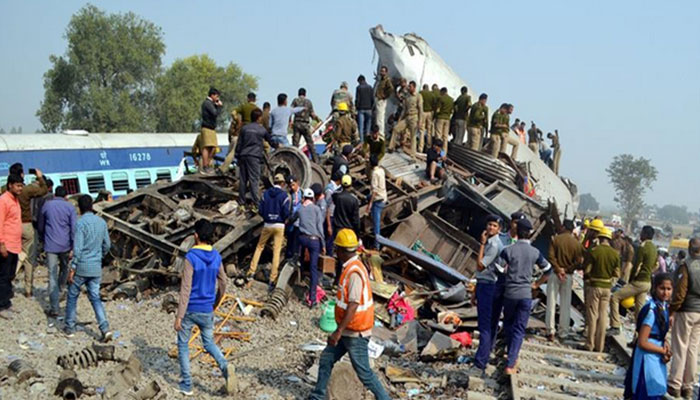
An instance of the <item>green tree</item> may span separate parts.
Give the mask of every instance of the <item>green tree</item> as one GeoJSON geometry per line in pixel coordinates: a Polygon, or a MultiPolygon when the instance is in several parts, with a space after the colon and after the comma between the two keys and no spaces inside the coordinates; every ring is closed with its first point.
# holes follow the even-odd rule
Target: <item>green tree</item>
{"type": "Polygon", "coordinates": [[[223,129],[234,106],[244,101],[247,93],[258,88],[257,77],[244,73],[238,65],[231,63],[224,67],[216,65],[216,62],[207,55],[196,55],[176,60],[156,81],[156,114],[158,115],[157,132],[187,132],[198,131],[201,117],[201,103],[205,98],[210,87],[216,87],[221,93],[221,100],[224,104],[224,111],[220,116],[218,130],[223,129]]]}
{"type": "Polygon", "coordinates": [[[582,213],[591,212],[597,212],[600,208],[598,201],[594,198],[592,194],[586,193],[579,196],[579,202],[578,211],[582,213]]]}
{"type": "Polygon", "coordinates": [[[689,222],[690,216],[686,207],[684,206],[669,205],[665,205],[657,210],[657,216],[663,221],[681,224],[688,224],[689,222]]]}
{"type": "Polygon", "coordinates": [[[657,169],[651,164],[649,160],[642,157],[636,158],[629,154],[623,154],[614,157],[610,165],[606,170],[610,180],[614,187],[616,193],[615,200],[619,206],[628,229],[636,219],[645,206],[643,197],[648,188],[650,188],[657,176],[657,169]]]}
{"type": "Polygon", "coordinates": [[[44,75],[45,96],[37,113],[45,131],[53,132],[63,129],[85,129],[91,132],[128,132],[152,131],[156,128],[153,116],[153,86],[161,68],[161,58],[165,50],[161,28],[131,12],[123,14],[108,14],[92,5],[87,5],[72,16],[65,35],[69,46],[64,56],[49,56],[53,66],[44,75]]]}

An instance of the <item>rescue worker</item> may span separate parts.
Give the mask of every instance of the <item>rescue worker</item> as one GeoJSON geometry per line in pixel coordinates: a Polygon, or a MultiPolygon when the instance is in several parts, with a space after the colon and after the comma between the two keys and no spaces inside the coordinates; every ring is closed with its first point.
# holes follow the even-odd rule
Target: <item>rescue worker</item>
{"type": "Polygon", "coordinates": [[[405,135],[409,134],[410,144],[409,155],[415,158],[416,150],[416,133],[418,125],[418,121],[423,108],[423,97],[416,93],[416,82],[412,80],[408,86],[408,93],[403,96],[403,109],[401,118],[392,131],[389,147],[389,151],[394,151],[396,146],[397,139],[400,145],[406,141],[405,135]]]}
{"type": "Polygon", "coordinates": [[[297,149],[300,143],[300,138],[303,137],[309,150],[312,159],[315,163],[319,163],[319,159],[315,149],[314,143],[311,134],[312,130],[310,124],[310,120],[311,118],[318,122],[321,119],[315,114],[312,102],[306,96],[306,92],[305,88],[300,88],[298,91],[298,97],[293,100],[291,104],[291,108],[300,107],[304,107],[304,111],[294,114],[293,131],[293,146],[297,149]]]}
{"type": "Polygon", "coordinates": [[[380,137],[385,138],[385,132],[387,120],[386,112],[387,102],[388,100],[394,92],[394,87],[388,75],[388,68],[385,66],[381,66],[379,73],[379,82],[377,83],[375,95],[376,100],[375,104],[376,108],[376,114],[375,119],[379,128],[380,137]]]}
{"type": "Polygon", "coordinates": [[[488,98],[487,94],[483,93],[479,97],[478,102],[471,107],[467,124],[468,138],[468,143],[467,145],[469,149],[477,151],[481,150],[482,139],[484,135],[484,131],[488,131],[488,119],[489,111],[486,103],[488,98]]]}
{"type": "Polygon", "coordinates": [[[338,233],[334,242],[336,247],[337,263],[343,266],[339,284],[335,309],[335,317],[338,327],[328,338],[328,344],[320,356],[317,384],[308,399],[317,400],[322,400],[326,398],[326,390],[334,364],[339,361],[347,352],[357,376],[367,389],[371,391],[377,400],[388,400],[389,396],[369,366],[368,345],[374,323],[374,310],[373,299],[368,270],[359,258],[356,251],[359,245],[356,234],[350,229],[342,229],[338,233]]]}
{"type": "Polygon", "coordinates": [[[447,87],[440,88],[440,95],[437,100],[435,129],[435,134],[436,138],[440,138],[442,140],[445,154],[447,155],[450,126],[450,121],[452,116],[454,105],[454,101],[448,94],[447,87]]]}
{"type": "Polygon", "coordinates": [[[646,302],[646,297],[651,287],[652,272],[657,262],[657,252],[656,245],[652,242],[655,232],[653,227],[648,225],[643,227],[640,236],[641,244],[636,253],[632,271],[630,275],[630,282],[615,292],[612,297],[611,304],[611,328],[608,334],[615,335],[620,333],[620,323],[619,305],[620,301],[634,295],[635,299],[635,318],[646,302]]]}
{"type": "Polygon", "coordinates": [[[426,139],[427,141],[427,148],[431,147],[432,143],[432,136],[434,132],[433,117],[435,98],[428,84],[424,84],[420,93],[423,103],[423,111],[420,115],[418,130],[419,130],[418,152],[422,153],[426,151],[426,139]]]}
{"type": "Polygon", "coordinates": [[[505,137],[509,131],[508,103],[503,103],[498,110],[493,113],[491,121],[491,128],[490,151],[493,158],[498,158],[498,153],[501,151],[505,137]]]}
{"type": "Polygon", "coordinates": [[[374,154],[380,162],[386,152],[386,144],[384,139],[380,135],[378,125],[374,124],[371,129],[371,134],[366,135],[362,149],[362,154],[367,165],[366,172],[368,180],[371,174],[371,167],[368,159],[374,154]]]}
{"type": "MultiPolygon", "coordinates": [[[[500,153],[506,153],[507,145],[511,144],[512,148],[511,150],[510,157],[515,160],[519,149],[520,141],[510,133],[510,128],[503,135],[503,139],[501,142],[500,153]]],[[[506,110],[508,116],[512,115],[514,108],[514,104],[508,104],[506,110]]]]}
{"type": "MultiPolygon", "coordinates": [[[[235,157],[235,150],[240,132],[243,126],[252,122],[251,114],[253,110],[258,109],[258,107],[255,103],[256,99],[255,93],[251,92],[247,94],[247,101],[235,108],[231,112],[231,123],[228,134],[229,142],[228,151],[224,161],[218,169],[223,173],[228,172],[235,157]]],[[[269,120],[269,106],[268,108],[268,122],[269,120]]],[[[269,132],[269,122],[267,128],[269,132]]]]}
{"type": "Polygon", "coordinates": [[[332,95],[330,103],[332,111],[339,111],[338,108],[339,104],[344,103],[348,106],[349,111],[354,115],[354,102],[352,96],[348,90],[348,83],[344,81],[340,83],[340,88],[335,90],[332,95]]]}
{"type": "Polygon", "coordinates": [[[334,122],[332,136],[336,151],[339,152],[346,145],[350,144],[356,146],[359,142],[359,137],[357,124],[355,120],[349,112],[349,108],[348,103],[342,102],[337,105],[337,110],[338,114],[334,122]]]}
{"type": "Polygon", "coordinates": [[[598,233],[599,245],[586,254],[586,260],[584,264],[584,270],[588,270],[590,288],[588,292],[586,307],[586,324],[587,330],[586,351],[602,352],[604,348],[608,317],[608,313],[611,289],[613,283],[620,274],[620,256],[610,245],[612,234],[609,228],[604,228],[598,233]]]}
{"type": "Polygon", "coordinates": [[[455,131],[454,143],[461,145],[463,145],[466,127],[466,120],[468,112],[471,106],[471,96],[468,95],[468,87],[462,86],[460,96],[454,101],[454,109],[455,131]]]}
{"type": "Polygon", "coordinates": [[[549,133],[548,132],[547,136],[551,141],[551,147],[553,150],[553,154],[552,171],[557,175],[559,175],[559,165],[561,157],[561,146],[560,144],[558,130],[555,129],[555,134],[549,133]]]}
{"type": "Polygon", "coordinates": [[[528,146],[534,154],[539,155],[539,138],[542,133],[541,129],[538,129],[535,123],[531,121],[531,128],[527,131],[528,137],[528,146]]]}
{"type": "Polygon", "coordinates": [[[624,235],[624,231],[621,229],[617,229],[614,233],[611,245],[620,255],[622,267],[620,278],[624,282],[623,285],[629,280],[629,275],[631,271],[634,254],[634,247],[630,240],[624,235]]]}

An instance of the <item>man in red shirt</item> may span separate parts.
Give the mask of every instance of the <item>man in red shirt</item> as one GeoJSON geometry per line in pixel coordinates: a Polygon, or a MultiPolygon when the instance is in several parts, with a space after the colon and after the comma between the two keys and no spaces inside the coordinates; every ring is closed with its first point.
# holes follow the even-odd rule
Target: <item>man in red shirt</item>
{"type": "Polygon", "coordinates": [[[22,234],[21,209],[19,201],[19,197],[22,192],[24,184],[22,177],[15,175],[9,175],[7,182],[7,191],[0,198],[0,312],[8,309],[12,306],[11,299],[13,296],[13,291],[12,282],[15,276],[18,258],[18,254],[22,251],[22,244],[21,240],[22,234]]]}

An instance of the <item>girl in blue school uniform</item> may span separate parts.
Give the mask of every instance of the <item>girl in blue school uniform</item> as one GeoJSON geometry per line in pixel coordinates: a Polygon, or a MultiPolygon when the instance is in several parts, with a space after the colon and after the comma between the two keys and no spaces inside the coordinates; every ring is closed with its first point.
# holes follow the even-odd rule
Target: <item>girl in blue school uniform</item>
{"type": "Polygon", "coordinates": [[[667,369],[666,364],[671,358],[670,346],[664,343],[665,337],[669,329],[669,315],[668,306],[672,293],[672,279],[670,274],[662,273],[654,277],[651,293],[652,297],[640,311],[637,323],[637,338],[631,365],[628,371],[625,388],[625,398],[636,400],[662,400],[667,390],[667,369]]]}

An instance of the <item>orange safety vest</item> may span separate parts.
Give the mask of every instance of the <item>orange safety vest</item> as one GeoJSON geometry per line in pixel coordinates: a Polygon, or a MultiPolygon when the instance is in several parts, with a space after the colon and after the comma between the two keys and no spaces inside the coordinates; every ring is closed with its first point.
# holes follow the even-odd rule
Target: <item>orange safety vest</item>
{"type": "Polygon", "coordinates": [[[359,274],[362,280],[362,294],[359,305],[353,318],[346,328],[352,331],[361,332],[371,329],[374,324],[374,309],[373,298],[368,273],[364,265],[358,256],[354,256],[343,265],[344,268],[340,278],[335,309],[335,318],[338,325],[342,321],[348,306],[349,284],[349,279],[351,274],[355,273],[359,274]]]}

